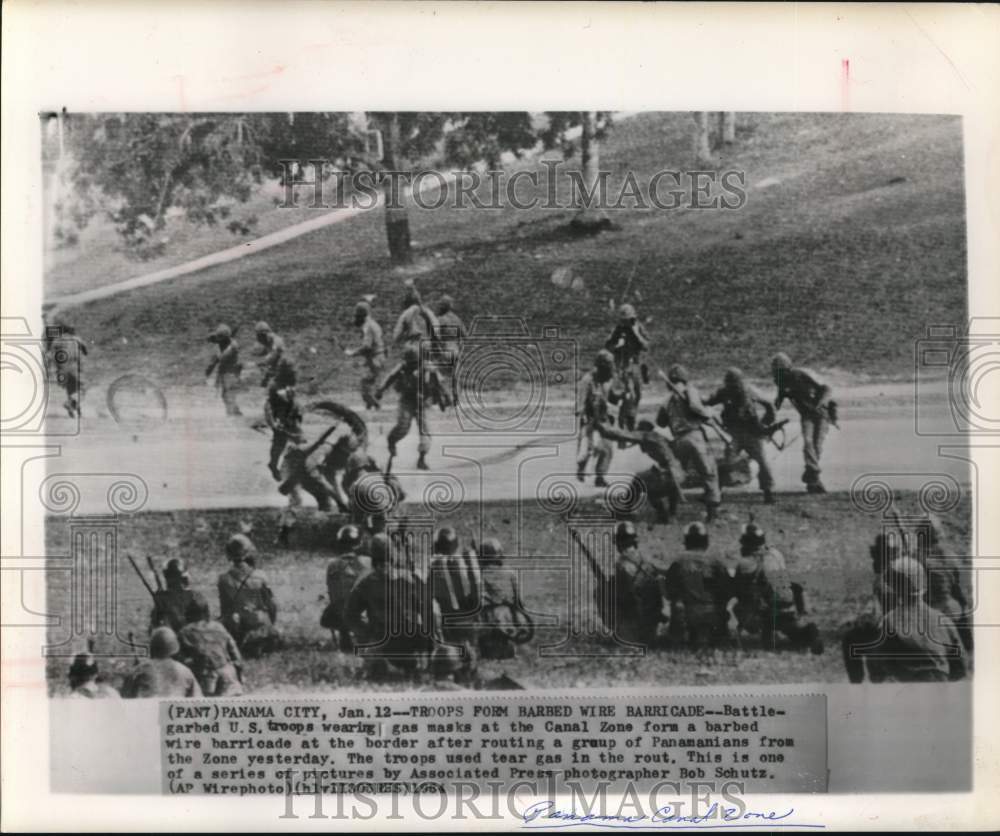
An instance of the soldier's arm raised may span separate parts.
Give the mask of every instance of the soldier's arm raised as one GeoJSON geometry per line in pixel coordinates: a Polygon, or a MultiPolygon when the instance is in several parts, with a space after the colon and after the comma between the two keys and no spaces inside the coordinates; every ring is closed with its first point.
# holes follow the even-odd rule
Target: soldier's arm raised
{"type": "Polygon", "coordinates": [[[640,443],[643,439],[643,433],[635,431],[628,431],[615,428],[606,422],[599,421],[595,423],[595,428],[601,436],[614,441],[620,441],[630,443],[640,443]]]}

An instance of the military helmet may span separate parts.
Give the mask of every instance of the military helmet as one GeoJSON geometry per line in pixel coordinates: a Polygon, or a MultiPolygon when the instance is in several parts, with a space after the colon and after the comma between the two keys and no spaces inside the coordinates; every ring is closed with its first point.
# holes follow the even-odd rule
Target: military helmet
{"type": "Polygon", "coordinates": [[[248,556],[256,553],[256,549],[250,538],[240,532],[230,537],[225,546],[225,551],[228,558],[235,561],[243,560],[248,556]]]}
{"type": "Polygon", "coordinates": [[[452,297],[446,294],[441,297],[438,303],[438,310],[439,316],[449,312],[453,309],[454,302],[452,297]]]}
{"type": "Polygon", "coordinates": [[[595,360],[595,366],[601,368],[612,369],[614,365],[614,358],[610,351],[603,349],[597,353],[595,360]]]}
{"type": "Polygon", "coordinates": [[[230,339],[232,335],[232,331],[228,325],[224,323],[219,323],[214,330],[207,338],[206,340],[214,342],[224,339],[230,339]]]}
{"type": "Polygon", "coordinates": [[[255,325],[255,331],[258,335],[263,334],[271,333],[271,328],[266,321],[258,321],[255,325]]]}
{"type": "Polygon", "coordinates": [[[707,527],[701,521],[695,521],[688,525],[684,533],[684,545],[686,549],[706,549],[709,544],[709,535],[707,527]]]}
{"type": "Polygon", "coordinates": [[[450,527],[442,527],[436,534],[434,545],[435,552],[442,555],[452,555],[457,551],[459,544],[458,535],[454,528],[450,527]]]}
{"type": "Polygon", "coordinates": [[[189,579],[189,575],[187,567],[184,561],[179,558],[171,558],[165,565],[163,572],[164,576],[168,581],[174,579],[189,579]]]}
{"type": "Polygon", "coordinates": [[[184,615],[186,622],[190,623],[202,621],[210,620],[211,616],[210,606],[206,599],[200,596],[194,596],[188,603],[185,609],[184,615]]]}
{"type": "Polygon", "coordinates": [[[361,540],[361,533],[358,527],[352,524],[347,524],[340,528],[336,536],[336,544],[339,550],[344,551],[352,551],[360,546],[361,540]]]}
{"type": "Polygon", "coordinates": [[[744,525],[741,530],[740,539],[740,544],[743,549],[749,551],[755,550],[765,544],[766,540],[766,535],[764,530],[755,523],[751,522],[744,525]]]}
{"type": "Polygon", "coordinates": [[[480,561],[484,563],[497,565],[502,562],[503,554],[503,550],[500,541],[496,538],[487,538],[482,543],[480,547],[480,561]]]}
{"type": "Polygon", "coordinates": [[[462,669],[462,649],[458,645],[437,643],[431,654],[430,664],[433,677],[438,679],[447,678],[462,669]]]}
{"type": "Polygon", "coordinates": [[[630,304],[626,303],[619,306],[619,317],[623,320],[632,320],[637,318],[636,309],[630,304]]]}
{"type": "Polygon", "coordinates": [[[880,532],[875,538],[870,550],[871,558],[876,564],[876,568],[879,572],[884,568],[892,565],[896,560],[902,556],[902,546],[901,537],[890,533],[880,532]]]}
{"type": "Polygon", "coordinates": [[[155,659],[163,659],[172,657],[179,652],[180,646],[175,632],[169,627],[162,626],[154,629],[151,635],[149,649],[151,657],[155,659]]]}
{"type": "Polygon", "coordinates": [[[669,367],[667,375],[670,382],[675,383],[682,382],[687,383],[689,378],[688,371],[683,365],[675,363],[669,367]]]}
{"type": "Polygon", "coordinates": [[[72,688],[98,675],[98,668],[96,660],[92,653],[87,652],[77,654],[74,658],[69,670],[69,679],[72,688]]]}
{"type": "Polygon", "coordinates": [[[408,284],[407,289],[404,295],[403,304],[404,309],[420,303],[420,295],[412,284],[408,284]]]}
{"type": "Polygon", "coordinates": [[[744,378],[742,370],[737,367],[731,367],[726,370],[724,377],[724,384],[728,387],[737,387],[743,384],[744,378]]]}
{"type": "Polygon", "coordinates": [[[630,521],[624,521],[618,524],[615,534],[615,543],[617,548],[621,550],[629,547],[638,545],[638,534],[635,525],[630,521]]]}
{"type": "Polygon", "coordinates": [[[384,564],[388,561],[389,545],[389,541],[385,534],[381,533],[377,533],[372,536],[369,544],[369,549],[370,555],[373,565],[379,565],[384,564]]]}
{"type": "Polygon", "coordinates": [[[900,557],[890,565],[890,573],[893,583],[892,588],[904,597],[915,598],[921,596],[925,590],[926,575],[924,568],[918,560],[908,557],[900,557]]]}
{"type": "Polygon", "coordinates": [[[790,357],[785,352],[778,352],[771,358],[771,366],[772,372],[776,372],[793,368],[790,357]]]}
{"type": "Polygon", "coordinates": [[[369,305],[366,301],[361,301],[356,304],[354,311],[355,317],[365,316],[369,315],[371,310],[369,305]]]}
{"type": "Polygon", "coordinates": [[[636,429],[640,432],[649,432],[654,430],[654,424],[647,419],[643,419],[638,421],[636,425],[636,429]]]}

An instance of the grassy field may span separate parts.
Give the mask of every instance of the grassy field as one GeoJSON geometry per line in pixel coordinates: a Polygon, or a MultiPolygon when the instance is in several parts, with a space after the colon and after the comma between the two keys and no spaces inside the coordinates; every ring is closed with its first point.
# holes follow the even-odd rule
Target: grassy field
{"type": "MultiPolygon", "coordinates": [[[[478,315],[522,315],[536,335],[543,326],[558,325],[587,358],[601,345],[613,321],[608,304],[619,301],[634,264],[638,304],[654,343],[652,358],[656,363],[687,362],[698,378],[714,378],[736,360],[755,376],[764,376],[768,357],[780,347],[810,366],[859,378],[903,379],[912,372],[913,341],[924,335],[928,323],[959,322],[966,317],[966,255],[960,119],[956,117],[800,113],[742,115],[737,140],[719,166],[746,172],[747,204],[739,211],[624,209],[610,213],[617,229],[579,240],[567,235],[568,210],[411,210],[416,264],[403,275],[388,264],[381,211],[310,234],[275,249],[198,274],[88,305],[68,315],[93,348],[87,362],[90,380],[104,383],[127,371],[141,371],[168,387],[199,384],[208,354],[204,336],[220,320],[243,326],[242,339],[250,340],[249,324],[264,317],[287,338],[305,376],[335,379],[339,390],[353,389],[359,371],[336,347],[354,342],[349,313],[361,294],[375,293],[374,314],[386,327],[396,317],[405,275],[414,275],[429,299],[450,292],[466,320],[478,315]],[[550,279],[558,268],[568,268],[583,281],[579,291],[557,286],[550,279]]],[[[629,170],[642,182],[661,169],[693,169],[689,114],[643,114],[615,125],[601,148],[601,167],[611,171],[612,191],[629,170]]],[[[109,242],[101,239],[64,254],[47,278],[46,294],[100,282],[125,270],[109,242]]],[[[193,232],[174,252],[204,253],[203,239],[193,232]]],[[[274,227],[282,209],[261,218],[261,232],[274,227]]],[[[135,275],[165,264],[134,265],[135,275]]]]}
{"type": "MultiPolygon", "coordinates": [[[[540,628],[533,642],[521,647],[515,660],[482,664],[486,678],[505,672],[528,686],[544,688],[846,681],[838,648],[841,625],[861,610],[872,588],[868,546],[879,529],[878,519],[860,513],[844,493],[825,496],[786,495],[777,506],[761,506],[754,497],[733,496],[712,532],[714,550],[735,549],[739,529],[751,512],[769,534],[769,542],[785,553],[792,578],[805,584],[811,603],[811,616],[821,629],[828,649],[821,657],[791,650],[763,651],[756,639],[747,637],[743,652],[729,649],[698,655],[684,649],[654,650],[644,658],[538,657],[538,646],[557,642],[560,631],[540,628]]],[[[221,546],[241,522],[254,525],[254,537],[262,553],[261,568],[268,574],[280,605],[279,624],[289,643],[283,652],[246,664],[247,689],[256,693],[291,693],[329,689],[372,689],[355,679],[360,662],[333,649],[329,634],[317,623],[326,600],[325,568],[337,518],[305,524],[288,551],[272,547],[277,517],[273,509],[142,513],[122,525],[119,546],[137,556],[182,557],[188,561],[195,585],[216,605],[215,578],[228,567],[221,546]]],[[[568,554],[568,535],[564,521],[532,503],[519,508],[512,503],[492,503],[481,507],[465,505],[434,523],[454,525],[463,539],[497,536],[511,552],[519,523],[523,545],[520,556],[538,567],[522,574],[521,585],[528,610],[558,617],[566,624],[566,572],[552,567],[553,559],[568,554]]],[[[119,634],[145,637],[152,602],[124,560],[118,574],[119,634]]],[[[681,525],[640,524],[642,551],[665,567],[680,548],[682,525],[700,513],[695,502],[682,506],[681,525]]],[[[971,540],[969,497],[942,519],[950,546],[959,554],[966,554],[971,540]]],[[[50,571],[47,612],[68,613],[68,572],[50,571]]],[[[69,527],[65,518],[51,518],[47,527],[47,554],[68,553],[69,527]]],[[[65,687],[66,659],[49,660],[50,690],[59,694],[65,687]]],[[[609,649],[591,640],[574,640],[566,648],[573,653],[594,653],[609,649]]],[[[117,674],[125,673],[133,660],[119,659],[105,667],[117,674]]],[[[914,496],[900,497],[903,514],[917,510],[914,496]]],[[[54,627],[50,642],[65,637],[54,627]]]]}

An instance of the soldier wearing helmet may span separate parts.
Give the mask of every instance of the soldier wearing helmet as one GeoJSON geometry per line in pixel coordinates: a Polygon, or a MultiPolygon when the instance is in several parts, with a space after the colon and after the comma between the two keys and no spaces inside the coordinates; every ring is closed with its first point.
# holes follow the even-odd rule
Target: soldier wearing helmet
{"type": "Polygon", "coordinates": [[[438,323],[436,333],[436,362],[439,367],[448,371],[450,382],[449,390],[452,403],[458,403],[458,378],[456,373],[462,342],[469,335],[464,323],[454,309],[454,301],[450,295],[444,295],[439,300],[436,311],[438,323]]]}
{"type": "Polygon", "coordinates": [[[361,357],[364,364],[364,372],[360,381],[362,398],[366,409],[375,410],[379,408],[378,400],[374,396],[378,378],[383,371],[386,355],[382,328],[371,314],[370,305],[363,300],[356,305],[354,313],[354,325],[359,331],[361,339],[360,344],[354,348],[345,349],[345,355],[349,357],[361,357]]]}
{"type": "Polygon", "coordinates": [[[268,469],[275,480],[281,482],[282,476],[278,466],[289,444],[301,444],[304,440],[302,432],[303,413],[297,397],[294,372],[283,360],[278,363],[278,368],[269,388],[264,410],[265,423],[272,431],[272,437],[269,453],[268,469]]]}
{"type": "MultiPolygon", "coordinates": [[[[70,417],[77,417],[81,415],[83,391],[82,376],[82,358],[89,353],[87,344],[77,335],[74,327],[57,314],[50,325],[46,325],[44,336],[46,372],[55,367],[56,381],[66,393],[66,400],[63,405],[70,417]]],[[[43,321],[47,319],[44,312],[43,321]]]]}
{"type": "Polygon", "coordinates": [[[619,411],[618,421],[620,428],[633,431],[641,396],[642,383],[646,373],[646,366],[641,362],[643,353],[649,349],[650,340],[638,318],[635,308],[630,303],[619,306],[619,321],[604,344],[606,349],[613,354],[616,369],[623,387],[622,407],[619,411]]]}
{"type": "Polygon", "coordinates": [[[597,353],[592,370],[583,378],[580,414],[580,432],[578,441],[577,478],[583,482],[589,461],[593,458],[595,465],[595,487],[607,487],[605,476],[609,470],[612,454],[611,444],[596,430],[599,423],[611,424],[609,405],[619,403],[620,397],[614,388],[614,359],[612,353],[604,349],[597,353]]]}
{"type": "MultiPolygon", "coordinates": [[[[824,652],[817,625],[802,618],[807,613],[807,603],[802,585],[791,581],[784,556],[779,550],[767,544],[764,529],[752,522],[743,526],[740,538],[740,557],[734,561],[729,557],[730,567],[735,563],[735,570],[729,573],[730,587],[724,594],[727,600],[736,596],[737,602],[734,611],[741,627],[749,632],[760,632],[763,646],[769,649],[776,649],[775,636],[778,631],[787,637],[794,648],[809,648],[814,655],[824,652]]],[[[720,582],[724,585],[726,580],[720,576],[720,582]]]]}
{"type": "Polygon", "coordinates": [[[491,537],[481,543],[479,551],[479,565],[482,572],[483,605],[479,641],[479,651],[481,658],[498,660],[509,659],[516,655],[515,645],[529,642],[534,634],[534,626],[531,618],[523,605],[516,571],[504,568],[503,548],[499,540],[491,537]]]}
{"type": "Polygon", "coordinates": [[[186,613],[190,604],[194,601],[208,602],[204,596],[190,587],[190,576],[184,560],[173,558],[166,563],[162,573],[167,587],[154,593],[154,606],[150,621],[150,631],[160,626],[168,626],[177,633],[186,625],[186,613]]]}
{"type": "Polygon", "coordinates": [[[393,344],[401,347],[412,346],[419,347],[420,343],[431,340],[437,332],[439,323],[437,318],[430,308],[423,304],[420,294],[412,281],[407,283],[402,305],[402,311],[394,327],[392,338],[393,344]]]}
{"type": "Polygon", "coordinates": [[[192,601],[186,614],[188,622],[178,635],[181,658],[197,678],[203,695],[208,697],[237,696],[242,694],[242,672],[243,660],[234,638],[221,623],[211,618],[209,606],[206,601],[192,601]]]}
{"type": "Polygon", "coordinates": [[[125,698],[164,698],[197,697],[203,696],[201,688],[192,671],[185,665],[173,658],[181,650],[177,635],[168,627],[158,627],[151,634],[149,648],[149,658],[135,666],[130,672],[123,685],[121,695],[125,698]]]}
{"type": "Polygon", "coordinates": [[[240,386],[242,367],[239,355],[239,347],[228,325],[221,323],[206,339],[216,345],[217,352],[210,362],[205,373],[207,385],[212,386],[212,374],[215,373],[215,386],[219,391],[228,416],[238,416],[242,414],[236,400],[236,393],[240,386]]]}
{"type": "Polygon", "coordinates": [[[957,629],[949,617],[927,604],[924,599],[927,590],[925,569],[918,560],[905,556],[896,559],[889,568],[887,581],[893,589],[894,606],[882,620],[878,654],[869,654],[866,659],[873,680],[900,682],[942,682],[962,679],[967,675],[966,653],[957,629]]]}
{"type": "Polygon", "coordinates": [[[671,607],[670,634],[672,642],[698,648],[706,647],[724,633],[727,601],[721,600],[716,588],[717,570],[716,562],[709,556],[709,531],[702,522],[693,522],[685,529],[683,538],[684,552],[670,565],[665,578],[668,599],[671,607]]]}
{"type": "Polygon", "coordinates": [[[778,391],[774,406],[778,411],[787,397],[800,415],[805,467],[802,478],[809,493],[826,493],[820,477],[821,471],[820,462],[824,441],[831,423],[836,423],[836,405],[832,398],[832,389],[813,372],[805,368],[794,367],[788,355],[781,351],[772,358],[771,365],[772,375],[778,391]]]}
{"type": "Polygon", "coordinates": [[[443,527],[437,533],[434,543],[434,554],[431,558],[428,575],[418,569],[416,573],[429,582],[434,605],[442,623],[441,634],[445,643],[455,646],[461,650],[462,665],[455,673],[456,681],[466,685],[474,678],[478,660],[477,646],[479,617],[482,607],[482,577],[479,562],[475,553],[460,553],[457,531],[450,527],[443,527]]]}
{"type": "Polygon", "coordinates": [[[334,642],[342,652],[349,653],[353,651],[354,643],[345,616],[348,597],[355,584],[365,575],[372,570],[372,558],[362,552],[362,537],[360,529],[355,524],[349,524],[342,527],[337,533],[336,542],[337,555],[328,562],[326,573],[326,584],[329,602],[321,617],[321,626],[330,630],[334,642]]]}
{"type": "Polygon", "coordinates": [[[373,457],[363,450],[357,450],[348,458],[342,482],[344,491],[347,496],[352,522],[370,533],[377,533],[385,530],[388,515],[406,496],[398,479],[394,474],[381,472],[373,457]]]}
{"type": "MultiPolygon", "coordinates": [[[[261,387],[268,387],[272,385],[280,364],[285,357],[285,344],[283,339],[273,331],[268,323],[264,321],[258,321],[255,325],[255,337],[258,345],[254,353],[262,359],[257,362],[262,374],[261,387]]],[[[294,371],[289,359],[285,364],[284,375],[294,371]]],[[[281,385],[289,385],[286,381],[281,385]]]]}
{"type": "Polygon", "coordinates": [[[742,370],[733,366],[726,371],[723,384],[712,396],[705,400],[705,406],[722,405],[721,418],[723,425],[732,437],[733,453],[746,452],[750,459],[758,463],[758,482],[766,503],[773,503],[774,479],[764,452],[764,442],[769,436],[768,429],[774,422],[775,413],[772,404],[745,379],[742,370]]]}
{"type": "Polygon", "coordinates": [[[120,696],[117,690],[102,677],[96,660],[92,653],[78,653],[74,658],[69,671],[68,678],[72,697],[91,699],[116,699],[120,696]]]}
{"type": "Polygon", "coordinates": [[[281,643],[281,635],[274,625],[277,613],[276,602],[265,575],[253,565],[257,551],[254,545],[246,535],[239,533],[230,537],[225,546],[226,554],[232,565],[228,571],[219,575],[218,586],[222,623],[236,641],[242,653],[248,657],[258,656],[278,648],[281,643]]]}
{"type": "Polygon", "coordinates": [[[703,497],[708,522],[714,520],[721,501],[719,482],[715,460],[708,447],[706,427],[713,419],[713,415],[702,402],[699,392],[690,381],[687,369],[679,364],[673,364],[665,377],[670,394],[658,411],[656,422],[661,428],[669,428],[673,439],[673,451],[686,471],[694,472],[703,486],[703,497]]]}
{"type": "Polygon", "coordinates": [[[440,398],[446,395],[438,370],[429,364],[421,364],[419,344],[408,344],[404,350],[402,362],[392,370],[375,392],[376,401],[380,401],[385,391],[394,387],[398,395],[397,420],[388,435],[389,456],[396,457],[398,443],[408,434],[412,425],[416,422],[419,435],[417,469],[428,470],[426,456],[430,448],[430,435],[426,411],[436,396],[442,409],[446,407],[446,401],[440,398]]]}

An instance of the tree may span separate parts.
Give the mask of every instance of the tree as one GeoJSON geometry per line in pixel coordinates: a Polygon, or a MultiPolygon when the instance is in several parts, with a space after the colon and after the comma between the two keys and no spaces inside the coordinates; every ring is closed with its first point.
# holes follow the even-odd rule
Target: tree
{"type": "Polygon", "coordinates": [[[579,231],[588,232],[600,231],[611,225],[600,205],[604,197],[604,184],[600,175],[600,141],[606,134],[611,125],[611,114],[607,112],[550,112],[548,126],[539,133],[545,148],[560,147],[567,160],[575,155],[577,148],[571,138],[579,127],[581,168],[578,175],[572,179],[574,204],[577,211],[570,225],[579,231]]]}

